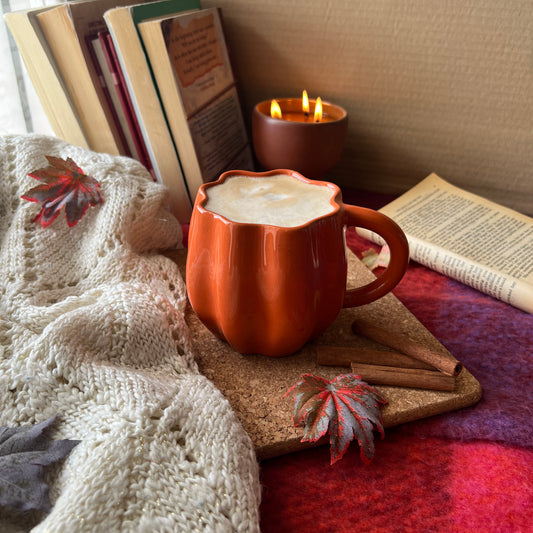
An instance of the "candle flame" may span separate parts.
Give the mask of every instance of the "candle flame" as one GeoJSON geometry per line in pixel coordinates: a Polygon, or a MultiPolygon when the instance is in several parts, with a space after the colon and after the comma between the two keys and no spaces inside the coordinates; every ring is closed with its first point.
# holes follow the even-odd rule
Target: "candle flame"
{"type": "Polygon", "coordinates": [[[308,95],[306,90],[303,90],[302,97],[302,111],[307,115],[309,112],[309,102],[308,95]]]}
{"type": "Polygon", "coordinates": [[[323,113],[322,108],[322,101],[320,97],[319,96],[316,100],[315,108],[314,113],[314,122],[321,122],[323,113]]]}
{"type": "Polygon", "coordinates": [[[274,118],[280,119],[282,118],[282,114],[281,109],[277,101],[272,99],[271,104],[271,117],[274,118]]]}

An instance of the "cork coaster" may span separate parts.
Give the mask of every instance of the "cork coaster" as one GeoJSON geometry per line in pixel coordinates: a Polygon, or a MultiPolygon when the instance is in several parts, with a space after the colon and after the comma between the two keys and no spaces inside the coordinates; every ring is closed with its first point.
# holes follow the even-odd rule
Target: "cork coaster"
{"type": "MultiPolygon", "coordinates": [[[[292,419],[293,397],[284,396],[287,390],[299,380],[302,374],[311,373],[331,380],[339,374],[350,373],[350,368],[321,366],[316,363],[316,345],[347,346],[374,349],[386,349],[375,342],[354,335],[351,331],[351,323],[358,318],[365,318],[385,328],[391,327],[416,341],[444,354],[451,355],[446,349],[403,305],[394,295],[390,294],[375,302],[358,308],[342,309],[336,320],[316,341],[308,343],[304,348],[295,354],[284,358],[274,358],[258,355],[241,355],[206,329],[188,305],[186,319],[192,331],[200,371],[215,384],[228,400],[254,443],[258,460],[264,460],[319,444],[300,443],[303,433],[302,427],[294,427],[292,419]]],[[[482,393],[479,382],[465,368],[456,379],[455,391],[451,392],[434,391],[402,387],[374,386],[388,402],[382,409],[383,425],[388,427],[466,407],[478,403],[482,393]]],[[[374,276],[352,252],[348,251],[348,287],[359,286],[372,280],[374,276]]],[[[185,278],[186,251],[180,250],[166,254],[177,263],[185,278]]]]}

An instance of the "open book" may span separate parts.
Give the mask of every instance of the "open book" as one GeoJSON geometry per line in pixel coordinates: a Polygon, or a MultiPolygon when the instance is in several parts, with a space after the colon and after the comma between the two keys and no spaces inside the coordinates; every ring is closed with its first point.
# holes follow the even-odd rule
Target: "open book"
{"type": "MultiPolygon", "coordinates": [[[[432,173],[417,185],[395,200],[379,210],[397,222],[406,234],[409,242],[411,259],[529,313],[533,313],[533,218],[524,215],[454,186],[432,173]]],[[[380,244],[384,244],[383,240],[375,233],[358,228],[358,234],[380,244]]]]}

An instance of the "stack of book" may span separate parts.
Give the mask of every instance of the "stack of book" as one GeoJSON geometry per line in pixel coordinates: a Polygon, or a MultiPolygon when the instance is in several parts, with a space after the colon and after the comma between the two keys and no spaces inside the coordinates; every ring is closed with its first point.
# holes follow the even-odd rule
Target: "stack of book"
{"type": "Polygon", "coordinates": [[[193,203],[200,184],[215,179],[227,169],[253,170],[253,159],[225,39],[219,8],[201,9],[200,0],[162,0],[131,5],[131,0],[75,0],[66,3],[5,14],[6,22],[16,42],[31,79],[56,135],[70,143],[101,152],[131,156],[146,166],[154,178],[169,188],[170,210],[183,224],[189,221],[193,203]]]}

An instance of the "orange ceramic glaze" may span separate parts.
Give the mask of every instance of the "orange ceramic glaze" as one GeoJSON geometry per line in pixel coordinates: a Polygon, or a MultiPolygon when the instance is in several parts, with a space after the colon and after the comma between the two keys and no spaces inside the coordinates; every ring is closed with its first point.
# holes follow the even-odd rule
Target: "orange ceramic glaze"
{"type": "Polygon", "coordinates": [[[392,220],[375,211],[343,204],[340,191],[335,184],[308,180],[292,170],[278,170],[262,173],[239,171],[225,172],[216,182],[204,184],[197,195],[190,226],[186,278],[187,289],[190,302],[201,321],[215,334],[241,353],[257,353],[277,357],[294,353],[309,340],[315,338],[333,322],[342,307],[366,304],[388,293],[402,278],[408,262],[408,245],[404,234],[392,220]],[[259,224],[234,222],[205,208],[209,188],[221,183],[229,177],[237,175],[255,177],[287,174],[305,182],[331,188],[333,211],[297,227],[283,227],[259,224]],[[375,231],[384,237],[391,249],[391,264],[379,278],[364,287],[346,291],[347,268],[343,230],[345,225],[355,225],[375,231]]]}

